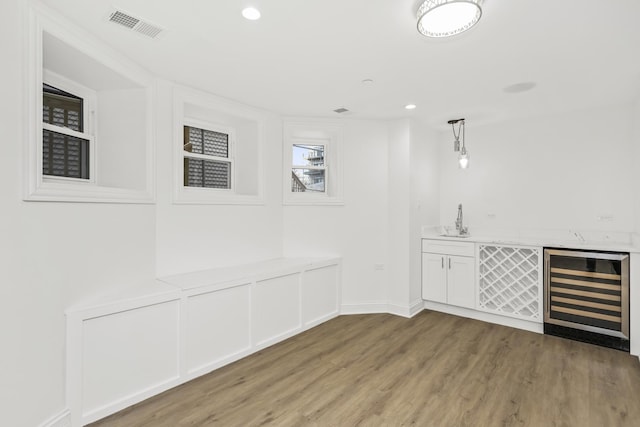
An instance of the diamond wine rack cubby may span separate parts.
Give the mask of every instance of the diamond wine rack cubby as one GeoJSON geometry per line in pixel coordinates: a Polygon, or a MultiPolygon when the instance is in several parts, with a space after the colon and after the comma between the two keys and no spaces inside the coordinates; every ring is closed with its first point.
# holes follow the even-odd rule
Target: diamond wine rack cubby
{"type": "Polygon", "coordinates": [[[542,317],[542,254],[539,248],[518,247],[494,245],[478,245],[479,275],[479,308],[486,311],[528,320],[541,321],[542,317]]]}

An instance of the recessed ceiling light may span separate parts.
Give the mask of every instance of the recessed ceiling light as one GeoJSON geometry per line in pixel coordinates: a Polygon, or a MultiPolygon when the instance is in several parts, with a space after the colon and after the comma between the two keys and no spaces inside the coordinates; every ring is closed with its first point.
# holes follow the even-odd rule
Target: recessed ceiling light
{"type": "Polygon", "coordinates": [[[260,11],[255,8],[251,7],[248,7],[242,10],[242,16],[247,19],[250,20],[258,20],[261,16],[261,15],[260,11]]]}
{"type": "Polygon", "coordinates": [[[405,107],[405,109],[410,110],[412,110],[416,108],[417,106],[414,104],[407,104],[405,107]]]}
{"type": "Polygon", "coordinates": [[[536,86],[536,82],[522,82],[514,84],[505,87],[503,90],[506,93],[520,93],[525,92],[531,90],[536,86]]]}

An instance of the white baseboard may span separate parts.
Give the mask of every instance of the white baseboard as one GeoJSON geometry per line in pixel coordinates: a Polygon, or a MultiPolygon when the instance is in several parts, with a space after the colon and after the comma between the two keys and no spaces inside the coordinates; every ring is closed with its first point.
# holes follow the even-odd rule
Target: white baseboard
{"type": "Polygon", "coordinates": [[[421,299],[415,301],[410,305],[409,310],[409,317],[412,317],[423,311],[424,307],[424,301],[421,299]]]}
{"type": "Polygon", "coordinates": [[[408,306],[384,302],[367,303],[359,304],[343,304],[341,310],[341,315],[358,314],[371,314],[386,313],[400,316],[410,318],[422,311],[424,307],[422,300],[416,300],[408,306]]]}
{"type": "Polygon", "coordinates": [[[528,321],[523,319],[518,319],[510,317],[498,315],[481,311],[434,302],[428,301],[424,301],[424,308],[427,309],[442,312],[459,316],[501,325],[529,331],[539,333],[543,333],[543,322],[528,321]]]}
{"type": "Polygon", "coordinates": [[[71,427],[71,419],[70,410],[66,409],[58,414],[54,416],[40,425],[39,427],[71,427]]]}
{"type": "Polygon", "coordinates": [[[400,305],[389,303],[387,306],[387,311],[388,313],[408,318],[412,317],[423,309],[422,301],[418,304],[414,303],[409,306],[400,305]]]}
{"type": "Polygon", "coordinates": [[[182,382],[179,377],[174,377],[164,381],[133,393],[115,401],[108,403],[101,407],[92,410],[82,414],[81,424],[83,425],[89,424],[101,419],[156,395],[168,390],[181,384],[182,382]]]}
{"type": "Polygon", "coordinates": [[[367,314],[388,313],[388,304],[385,302],[368,302],[370,303],[350,304],[342,304],[340,314],[344,315],[357,314],[367,314]]]}

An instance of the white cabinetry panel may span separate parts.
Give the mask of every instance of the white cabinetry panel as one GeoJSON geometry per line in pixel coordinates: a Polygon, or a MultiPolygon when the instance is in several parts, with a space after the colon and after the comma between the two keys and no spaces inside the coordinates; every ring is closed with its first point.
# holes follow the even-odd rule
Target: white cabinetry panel
{"type": "Polygon", "coordinates": [[[446,256],[441,254],[423,253],[422,256],[422,293],[423,299],[438,302],[447,303],[447,272],[445,268],[445,262],[446,256]]]}
{"type": "Polygon", "coordinates": [[[471,308],[475,308],[475,260],[469,257],[453,256],[449,256],[448,263],[447,298],[447,303],[453,305],[471,308]]]}
{"type": "Polygon", "coordinates": [[[220,363],[250,349],[251,345],[250,314],[250,284],[217,291],[194,295],[186,298],[185,325],[185,346],[187,371],[190,375],[196,372],[210,370],[220,363]]]}
{"type": "Polygon", "coordinates": [[[279,258],[263,262],[184,273],[132,287],[111,297],[67,310],[67,394],[72,426],[85,425],[289,337],[338,315],[341,291],[340,280],[341,262],[339,258],[279,258]]]}
{"type": "Polygon", "coordinates": [[[256,282],[253,297],[253,330],[255,331],[254,342],[258,346],[277,341],[280,337],[293,331],[301,326],[300,315],[300,289],[299,285],[300,277],[299,273],[256,282]]]}
{"type": "Polygon", "coordinates": [[[82,326],[82,360],[83,366],[82,385],[84,414],[90,414],[100,411],[107,402],[119,402],[149,387],[172,381],[179,377],[178,362],[178,333],[179,301],[170,301],[85,320],[82,326]]]}
{"type": "Polygon", "coordinates": [[[303,321],[305,326],[309,326],[339,313],[339,300],[337,283],[338,273],[338,268],[336,265],[307,271],[303,273],[302,288],[302,305],[303,321]]]}
{"type": "Polygon", "coordinates": [[[457,242],[422,240],[422,295],[424,300],[475,309],[475,260],[473,256],[475,252],[475,244],[467,242],[457,242]]]}

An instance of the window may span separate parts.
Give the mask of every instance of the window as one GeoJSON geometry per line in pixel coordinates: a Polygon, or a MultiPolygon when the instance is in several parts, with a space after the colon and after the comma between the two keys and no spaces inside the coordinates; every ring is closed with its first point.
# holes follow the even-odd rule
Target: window
{"type": "Polygon", "coordinates": [[[325,152],[325,145],[318,145],[314,143],[308,144],[303,141],[299,141],[293,144],[292,153],[291,192],[318,192],[322,193],[326,192],[326,175],[325,152]]]}
{"type": "Polygon", "coordinates": [[[223,99],[195,89],[174,85],[173,90],[173,139],[172,148],[173,156],[172,203],[180,204],[264,205],[265,178],[263,160],[265,149],[268,114],[263,111],[241,104],[223,99]]]}
{"type": "Polygon", "coordinates": [[[232,167],[233,161],[230,155],[230,132],[217,131],[191,126],[184,126],[183,154],[184,158],[183,183],[185,187],[198,187],[222,189],[232,189],[232,167]]]}
{"type": "Polygon", "coordinates": [[[28,6],[29,24],[25,26],[26,65],[25,104],[26,111],[23,168],[23,199],[27,201],[48,202],[151,203],[155,201],[154,109],[155,79],[151,74],[125,57],[109,50],[103,43],[53,11],[34,1],[28,6]]]}
{"type": "Polygon", "coordinates": [[[342,141],[342,124],[332,122],[319,119],[304,119],[300,122],[293,119],[285,119],[283,131],[283,159],[284,171],[283,204],[288,205],[343,205],[343,195],[342,163],[340,156],[342,141]]]}
{"type": "Polygon", "coordinates": [[[94,138],[87,131],[90,127],[88,117],[88,111],[90,103],[88,95],[80,96],[80,89],[74,88],[72,83],[50,73],[45,72],[45,81],[42,87],[42,173],[45,178],[70,178],[80,180],[93,181],[93,171],[91,165],[94,152],[94,138]]]}

